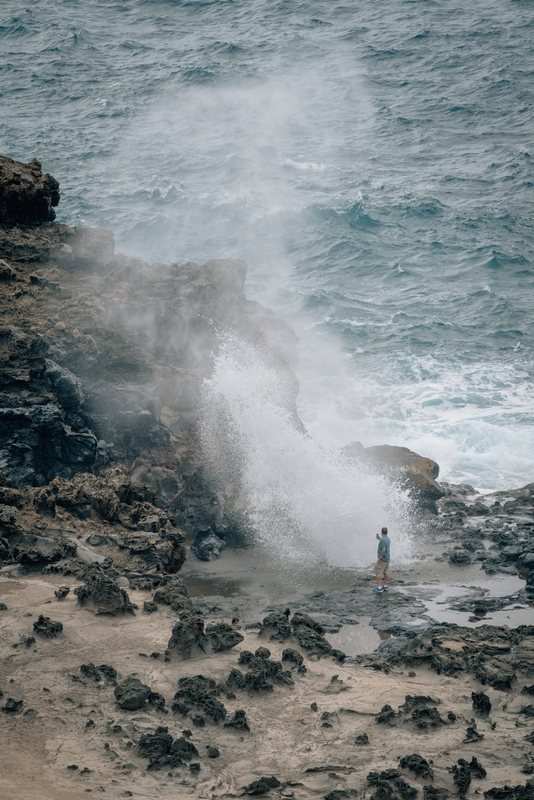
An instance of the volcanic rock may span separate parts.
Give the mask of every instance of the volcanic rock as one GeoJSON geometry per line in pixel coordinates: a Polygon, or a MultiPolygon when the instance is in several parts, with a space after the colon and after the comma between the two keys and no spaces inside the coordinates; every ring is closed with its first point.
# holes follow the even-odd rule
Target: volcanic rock
{"type": "Polygon", "coordinates": [[[185,659],[190,658],[198,648],[201,648],[204,638],[204,621],[201,616],[191,611],[184,610],[180,612],[180,619],[173,627],[171,636],[167,646],[166,655],[167,659],[176,654],[179,658],[185,659]]]}
{"type": "Polygon", "coordinates": [[[73,589],[81,605],[91,607],[98,614],[110,614],[115,615],[122,612],[135,613],[127,593],[123,588],[119,587],[116,581],[107,575],[99,565],[93,564],[87,569],[85,577],[86,585],[73,589]]]}
{"type": "Polygon", "coordinates": [[[34,632],[46,638],[56,638],[63,630],[63,624],[58,621],[54,621],[49,618],[39,614],[38,620],[32,624],[34,632]]]}
{"type": "Polygon", "coordinates": [[[233,717],[229,721],[224,723],[224,727],[242,731],[249,732],[250,730],[246,716],[245,711],[243,710],[235,710],[233,717]]]}
{"type": "Polygon", "coordinates": [[[149,763],[154,763],[170,752],[173,742],[173,738],[168,732],[168,727],[158,727],[153,734],[148,733],[141,736],[137,747],[138,753],[141,757],[149,759],[149,763]]]}
{"type": "Polygon", "coordinates": [[[474,710],[486,715],[490,712],[491,708],[491,703],[489,698],[486,694],[482,693],[478,693],[472,692],[471,697],[474,710]]]}
{"type": "Polygon", "coordinates": [[[136,710],[143,708],[151,693],[150,687],[144,684],[138,679],[133,676],[129,676],[121,683],[116,686],[114,693],[117,704],[121,708],[128,710],[136,710]]]}
{"type": "Polygon", "coordinates": [[[244,787],[243,792],[248,795],[258,795],[268,793],[271,789],[280,787],[282,785],[276,777],[271,776],[269,777],[262,777],[244,787]]]}
{"type": "Polygon", "coordinates": [[[437,481],[439,473],[439,465],[434,461],[411,451],[407,448],[387,445],[376,446],[365,448],[358,442],[353,442],[344,447],[342,451],[346,457],[372,467],[404,485],[420,508],[433,514],[437,514],[436,501],[444,496],[444,490],[437,481]]]}
{"type": "Polygon", "coordinates": [[[404,769],[408,769],[415,773],[418,777],[433,779],[434,774],[427,760],[418,754],[413,754],[400,759],[399,766],[404,769]]]}
{"type": "Polygon", "coordinates": [[[191,551],[196,555],[199,560],[206,561],[211,561],[219,558],[226,543],[214,534],[211,528],[198,530],[194,541],[191,547],[191,551]]]}
{"type": "Polygon", "coordinates": [[[243,635],[234,627],[226,623],[220,622],[216,622],[208,625],[205,629],[204,636],[202,640],[202,649],[207,653],[213,653],[231,649],[244,640],[243,635]]]}
{"type": "Polygon", "coordinates": [[[217,698],[220,691],[215,681],[202,675],[198,675],[193,677],[184,677],[179,679],[178,684],[178,690],[174,697],[174,701],[171,707],[173,713],[178,713],[187,714],[191,706],[199,708],[204,714],[212,719],[216,723],[225,719],[227,712],[225,707],[217,698]]]}
{"type": "Polygon", "coordinates": [[[55,220],[55,214],[53,207],[57,206],[60,198],[58,181],[54,179],[51,175],[42,173],[41,163],[35,158],[27,164],[5,157],[0,157],[0,225],[7,227],[18,225],[37,225],[55,220]]]}
{"type": "Polygon", "coordinates": [[[23,705],[23,701],[14,699],[15,698],[8,697],[2,709],[3,712],[12,714],[19,713],[22,709],[23,705]]]}

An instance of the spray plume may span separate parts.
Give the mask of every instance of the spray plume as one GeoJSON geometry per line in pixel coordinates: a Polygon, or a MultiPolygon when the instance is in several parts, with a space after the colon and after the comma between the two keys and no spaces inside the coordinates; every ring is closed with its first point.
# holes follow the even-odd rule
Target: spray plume
{"type": "Polygon", "coordinates": [[[395,541],[396,560],[407,560],[410,555],[410,506],[406,494],[385,479],[350,461],[339,452],[327,451],[295,424],[286,377],[259,347],[234,335],[226,335],[222,340],[211,377],[204,382],[201,413],[201,439],[209,476],[224,503],[231,499],[234,513],[256,543],[261,544],[271,557],[306,566],[321,562],[340,567],[362,567],[373,561],[376,549],[374,535],[385,524],[395,541]]]}

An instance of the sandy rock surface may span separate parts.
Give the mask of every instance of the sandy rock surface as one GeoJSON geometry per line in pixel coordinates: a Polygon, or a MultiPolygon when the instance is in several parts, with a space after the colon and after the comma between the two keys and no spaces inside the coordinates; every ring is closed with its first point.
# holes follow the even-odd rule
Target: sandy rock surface
{"type": "MultiPolygon", "coordinates": [[[[89,789],[114,797],[129,796],[144,798],[188,796],[211,799],[242,796],[245,787],[265,776],[275,776],[282,786],[268,790],[276,797],[321,798],[336,790],[375,792],[367,780],[368,773],[399,768],[399,759],[418,753],[432,765],[433,781],[401,768],[402,778],[421,793],[425,784],[457,792],[451,768],[461,759],[477,758],[487,772],[487,779],[472,779],[471,791],[523,782],[529,777],[520,771],[531,762],[532,744],[524,740],[534,727],[534,719],[523,710],[529,705],[529,695],[483,687],[469,672],[446,678],[427,668],[394,667],[379,671],[351,664],[341,665],[329,657],[318,660],[304,656],[305,674],[291,670],[293,686],[278,684],[270,691],[233,690],[219,696],[230,720],[235,711],[244,710],[251,732],[228,728],[205,717],[203,726],[193,724],[198,708],[185,715],[169,711],[180,679],[201,674],[223,684],[233,668],[245,671],[239,653],[267,647],[273,660],[279,659],[286,645],[245,629],[243,641],[231,650],[182,661],[165,661],[163,655],[177,615],[166,605],[157,614],[99,615],[80,606],[72,593],[59,602],[53,592],[65,581],[61,575],[0,578],[0,598],[8,608],[0,613],[2,706],[9,696],[23,704],[18,713],[2,712],[0,731],[2,762],[0,785],[4,798],[81,797],[89,789]],[[158,727],[164,727],[175,741],[187,730],[198,754],[180,766],[147,770],[147,759],[140,756],[138,746],[142,734],[153,734],[158,727]],[[164,711],[149,703],[134,711],[118,707],[112,671],[99,671],[100,664],[114,668],[118,682],[131,675],[165,699],[164,711]],[[33,622],[42,614],[62,623],[63,631],[53,639],[33,635],[33,622]],[[472,691],[486,694],[492,707],[488,715],[473,709],[472,691]],[[416,715],[406,696],[426,698],[421,707],[437,710],[437,714],[416,715]],[[484,738],[466,744],[466,732],[471,726],[484,738]],[[393,714],[380,723],[375,720],[387,705],[393,714]],[[216,759],[208,756],[208,748],[216,747],[220,754],[216,759]],[[90,669],[80,670],[84,664],[96,665],[96,676],[90,669]],[[369,746],[355,741],[367,734],[369,746]]],[[[131,600],[141,608],[148,592],[130,591],[131,600]]]]}

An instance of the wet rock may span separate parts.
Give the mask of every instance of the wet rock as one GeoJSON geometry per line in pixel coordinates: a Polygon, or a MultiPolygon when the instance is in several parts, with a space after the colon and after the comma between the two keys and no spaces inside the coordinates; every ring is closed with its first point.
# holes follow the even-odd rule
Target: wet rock
{"type": "Polygon", "coordinates": [[[10,553],[9,542],[4,538],[0,536],[0,561],[6,561],[10,559],[10,553]]]}
{"type": "Polygon", "coordinates": [[[102,678],[101,672],[97,669],[93,663],[89,663],[80,665],[80,671],[84,676],[94,680],[94,681],[99,682],[102,678]]]}
{"type": "Polygon", "coordinates": [[[463,549],[455,549],[449,553],[449,559],[450,563],[458,565],[464,565],[471,564],[471,556],[469,552],[463,549]]]}
{"type": "Polygon", "coordinates": [[[99,565],[92,563],[85,573],[86,585],[73,589],[78,598],[79,605],[91,607],[97,614],[135,613],[127,593],[113,578],[109,577],[99,565]]]}
{"type": "Polygon", "coordinates": [[[283,642],[292,636],[292,628],[288,620],[288,616],[284,613],[280,612],[272,612],[263,619],[260,635],[264,636],[268,636],[270,640],[283,642]]]}
{"type": "Polygon", "coordinates": [[[313,655],[328,655],[332,653],[332,647],[328,641],[322,635],[304,625],[298,627],[295,632],[296,637],[298,644],[310,654],[313,655]]]}
{"type": "Polygon", "coordinates": [[[294,685],[293,680],[289,671],[285,672],[282,668],[282,662],[275,661],[271,659],[267,659],[254,656],[247,664],[248,671],[245,676],[245,685],[249,691],[262,691],[260,690],[272,691],[275,683],[285,684],[290,687],[294,685]]]}
{"type": "Polygon", "coordinates": [[[439,475],[439,465],[431,459],[423,457],[407,448],[387,445],[376,446],[365,448],[358,442],[353,442],[346,446],[342,451],[347,457],[371,467],[397,481],[407,489],[421,510],[427,511],[433,514],[437,514],[436,502],[445,495],[445,491],[436,480],[439,475]]]}
{"type": "Polygon", "coordinates": [[[534,660],[534,626],[521,626],[513,629],[485,626],[475,629],[471,629],[454,626],[453,628],[434,627],[403,640],[397,641],[395,651],[390,654],[386,651],[382,657],[379,651],[373,655],[359,659],[359,663],[398,665],[402,664],[410,669],[425,665],[438,673],[448,676],[456,675],[462,672],[468,672],[482,683],[490,685],[500,690],[510,688],[515,676],[516,669],[520,667],[529,669],[534,660]]]}
{"type": "Polygon", "coordinates": [[[380,712],[375,716],[375,720],[377,724],[389,724],[396,718],[396,713],[393,709],[389,704],[385,704],[382,708],[380,712]]]}
{"type": "Polygon", "coordinates": [[[464,743],[472,743],[480,741],[484,738],[484,735],[478,732],[475,727],[471,726],[466,729],[466,736],[464,740],[463,739],[464,743]]]}
{"type": "Polygon", "coordinates": [[[243,792],[248,795],[259,795],[268,793],[272,789],[280,787],[282,784],[275,776],[271,776],[269,777],[262,777],[244,787],[243,792]]]}
{"type": "Polygon", "coordinates": [[[62,408],[72,411],[78,411],[85,399],[81,386],[81,381],[68,369],[60,366],[50,359],[44,359],[44,375],[50,382],[59,404],[62,408]]]}
{"type": "Polygon", "coordinates": [[[132,676],[128,676],[123,682],[116,686],[114,693],[117,704],[121,708],[128,710],[137,710],[143,708],[151,693],[150,687],[144,684],[138,679],[132,676]]]}
{"type": "Polygon", "coordinates": [[[173,738],[168,732],[168,727],[158,727],[153,734],[148,733],[141,736],[137,747],[138,753],[142,758],[147,758],[150,763],[155,763],[170,752],[173,742],[173,738]]]}
{"type": "Polygon", "coordinates": [[[458,763],[454,765],[452,772],[454,781],[457,787],[459,797],[465,797],[471,784],[471,773],[468,764],[461,758],[458,763]]]}
{"type": "Polygon", "coordinates": [[[415,727],[421,730],[425,730],[431,727],[437,727],[441,725],[447,724],[442,718],[435,705],[435,700],[428,696],[413,696],[407,695],[405,698],[405,703],[399,707],[399,713],[407,716],[414,723],[415,727]]]}
{"type": "Polygon", "coordinates": [[[413,800],[417,795],[417,790],[409,785],[401,776],[399,771],[395,769],[389,769],[382,772],[370,772],[367,776],[367,780],[371,786],[376,787],[376,791],[372,796],[373,800],[397,800],[398,797],[401,800],[413,800]]]}
{"type": "Polygon", "coordinates": [[[191,546],[191,550],[201,561],[211,561],[219,558],[225,545],[224,541],[214,534],[211,528],[198,530],[194,541],[191,546]]]}
{"type": "Polygon", "coordinates": [[[356,795],[354,791],[352,793],[346,790],[340,789],[342,790],[335,790],[325,795],[324,800],[346,800],[356,795]]]}
{"type": "Polygon", "coordinates": [[[192,610],[192,605],[188,590],[182,580],[177,576],[173,576],[165,580],[164,584],[159,587],[155,592],[153,598],[154,602],[163,604],[170,605],[172,609],[178,613],[182,610],[192,610]]]}
{"type": "Polygon", "coordinates": [[[186,761],[190,761],[193,758],[199,756],[198,750],[194,744],[183,737],[183,736],[178,738],[172,743],[171,750],[172,754],[186,761]]]}
{"type": "Polygon", "coordinates": [[[484,767],[480,763],[477,758],[473,756],[469,764],[469,768],[472,776],[478,779],[484,779],[487,777],[487,773],[484,767]]]}
{"type": "Polygon", "coordinates": [[[484,792],[484,797],[490,800],[534,800],[534,784],[531,782],[527,782],[525,786],[519,785],[514,786],[494,787],[489,790],[484,792]]]}
{"type": "Polygon", "coordinates": [[[14,699],[15,698],[8,697],[2,709],[4,713],[14,714],[19,713],[22,709],[23,705],[23,701],[14,699]]]}
{"type": "Polygon", "coordinates": [[[17,532],[9,538],[11,558],[17,563],[29,565],[38,564],[51,564],[76,554],[76,545],[71,543],[64,543],[48,537],[39,536],[31,533],[21,533],[17,532]]]}
{"type": "Polygon", "coordinates": [[[206,627],[202,643],[202,649],[207,653],[221,652],[232,648],[244,640],[242,634],[234,627],[226,623],[212,623],[206,627]]]}
{"type": "Polygon", "coordinates": [[[298,612],[293,615],[291,622],[291,627],[295,632],[303,627],[309,630],[311,630],[322,636],[325,632],[322,626],[318,622],[308,615],[303,613],[298,612]]]}
{"type": "Polygon", "coordinates": [[[424,785],[423,788],[423,796],[424,800],[446,800],[450,797],[450,793],[447,789],[435,787],[431,785],[424,785]]]}
{"type": "Polygon", "coordinates": [[[224,727],[227,728],[249,732],[250,730],[246,716],[245,711],[243,710],[236,710],[232,718],[228,721],[224,723],[224,727]]]}
{"type": "Polygon", "coordinates": [[[34,632],[46,638],[56,638],[63,630],[63,624],[58,621],[54,621],[49,618],[39,614],[38,620],[32,624],[34,632]]]}
{"type": "Polygon", "coordinates": [[[182,659],[189,659],[202,645],[204,634],[204,620],[198,615],[192,612],[183,610],[180,614],[180,619],[174,626],[168,644],[166,653],[168,658],[172,656],[176,656],[182,659]]]}
{"type": "Polygon", "coordinates": [[[61,586],[56,590],[54,590],[54,596],[55,594],[57,600],[60,601],[66,598],[70,592],[70,587],[68,586],[61,586]]]}
{"type": "Polygon", "coordinates": [[[418,754],[411,754],[413,755],[402,757],[399,763],[400,768],[407,769],[415,773],[418,777],[433,779],[434,774],[427,760],[418,754]]]}
{"type": "Polygon", "coordinates": [[[238,659],[238,663],[242,665],[246,665],[250,663],[254,657],[254,654],[250,651],[246,650],[242,650],[240,654],[238,659]]]}
{"type": "Polygon", "coordinates": [[[192,706],[200,709],[204,715],[210,718],[216,723],[225,720],[227,713],[226,709],[218,697],[220,690],[215,681],[202,675],[180,678],[178,682],[178,690],[174,696],[174,700],[171,706],[172,712],[186,714],[192,706]]]}
{"type": "Polygon", "coordinates": [[[48,174],[43,174],[40,162],[35,158],[27,164],[5,157],[0,157],[0,225],[7,227],[26,225],[37,225],[55,220],[54,207],[58,205],[60,197],[58,181],[48,174]]]}
{"type": "Polygon", "coordinates": [[[164,697],[160,693],[151,691],[147,699],[148,704],[152,706],[156,711],[166,712],[165,706],[166,702],[164,697]]]}
{"type": "Polygon", "coordinates": [[[246,684],[245,677],[241,671],[237,669],[233,668],[230,672],[227,679],[224,684],[225,691],[230,693],[236,690],[243,690],[246,688],[246,684]]]}
{"type": "Polygon", "coordinates": [[[491,709],[491,703],[489,698],[486,694],[482,693],[478,693],[472,692],[471,696],[472,700],[473,709],[481,714],[488,715],[491,709]]]}
{"type": "Polygon", "coordinates": [[[299,652],[292,648],[287,648],[282,651],[281,662],[287,661],[299,668],[303,667],[304,658],[299,652]]]}

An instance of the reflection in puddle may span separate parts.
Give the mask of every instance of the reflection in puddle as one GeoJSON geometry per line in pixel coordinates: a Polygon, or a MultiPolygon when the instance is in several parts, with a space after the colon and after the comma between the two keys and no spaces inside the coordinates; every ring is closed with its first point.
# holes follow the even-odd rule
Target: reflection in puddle
{"type": "Polygon", "coordinates": [[[522,625],[528,625],[533,623],[533,613],[531,608],[527,607],[520,607],[506,608],[499,611],[494,611],[481,614],[475,613],[474,617],[470,612],[465,612],[455,611],[440,605],[433,601],[423,600],[427,608],[427,612],[430,617],[437,622],[455,623],[460,626],[471,627],[476,627],[486,624],[490,624],[494,626],[506,626],[510,628],[514,628],[522,625]]]}
{"type": "Polygon", "coordinates": [[[360,655],[372,652],[377,648],[381,641],[390,637],[390,633],[377,631],[369,625],[370,618],[360,617],[360,625],[344,625],[338,633],[332,634],[326,634],[326,638],[334,648],[342,651],[348,656],[353,656],[360,655]]]}

